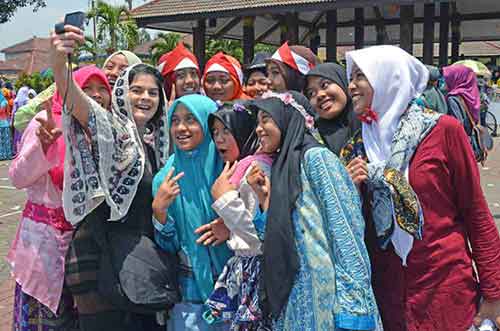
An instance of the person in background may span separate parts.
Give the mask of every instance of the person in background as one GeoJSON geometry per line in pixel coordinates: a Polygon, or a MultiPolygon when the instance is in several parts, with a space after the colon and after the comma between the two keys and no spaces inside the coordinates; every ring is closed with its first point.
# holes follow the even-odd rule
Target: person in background
{"type": "Polygon", "coordinates": [[[244,83],[243,89],[246,94],[251,98],[257,99],[262,97],[263,94],[268,90],[269,86],[269,81],[267,78],[266,64],[266,60],[270,59],[271,54],[264,52],[260,52],[255,54],[254,58],[251,64],[244,68],[244,83]]]}
{"type": "Polygon", "coordinates": [[[138,56],[131,52],[126,50],[119,50],[108,57],[104,62],[102,68],[112,88],[113,88],[115,83],[119,76],[122,71],[128,67],[142,62],[138,56]]]}
{"type": "Polygon", "coordinates": [[[371,254],[373,275],[372,281],[385,331],[418,330],[469,330],[473,323],[479,325],[484,318],[500,321],[500,238],[480,185],[480,176],[468,138],[459,122],[449,116],[425,109],[416,101],[427,86],[429,71],[420,61],[397,46],[382,45],[346,53],[348,74],[351,78],[349,89],[355,111],[367,114],[362,121],[363,142],[368,157],[366,186],[369,194],[363,197],[371,203],[370,220],[367,224],[367,245],[371,254]]]}
{"type": "Polygon", "coordinates": [[[444,95],[439,88],[440,81],[442,77],[441,73],[437,67],[426,65],[426,66],[429,71],[429,80],[426,88],[422,94],[422,96],[419,100],[423,101],[422,106],[433,110],[439,113],[444,114],[448,114],[448,106],[444,95]]]}
{"type": "Polygon", "coordinates": [[[202,81],[203,87],[205,94],[213,100],[223,102],[239,99],[248,99],[248,96],[244,92],[242,87],[243,81],[243,73],[239,61],[233,57],[222,52],[219,52],[207,61],[202,81]]]}
{"type": "Polygon", "coordinates": [[[200,70],[198,62],[194,54],[187,49],[181,41],[173,50],[161,56],[158,65],[158,69],[161,73],[164,79],[164,87],[167,99],[172,102],[177,98],[190,94],[200,93],[200,70]]]}
{"type": "Polygon", "coordinates": [[[302,93],[306,83],[305,75],[319,63],[318,59],[310,49],[306,47],[297,45],[289,46],[287,41],[272,55],[270,60],[267,61],[267,73],[270,83],[269,87],[272,91],[281,93],[289,90],[293,90],[302,93]]]}
{"type": "Polygon", "coordinates": [[[307,82],[304,90],[304,94],[309,100],[315,112],[316,118],[315,124],[323,140],[329,149],[339,157],[342,148],[354,137],[361,127],[361,123],[352,109],[352,101],[348,93],[348,81],[346,76],[344,67],[334,63],[323,63],[310,70],[306,76],[307,82]]]}
{"type": "Polygon", "coordinates": [[[464,127],[467,134],[471,136],[472,130],[472,124],[470,123],[468,113],[470,114],[474,122],[478,123],[480,115],[480,109],[481,105],[480,96],[476,75],[472,69],[463,65],[458,64],[442,67],[443,76],[446,84],[447,95],[446,96],[448,103],[449,114],[459,120],[464,127]]]}
{"type": "Polygon", "coordinates": [[[10,160],[12,157],[12,139],[10,123],[11,122],[9,108],[8,100],[4,97],[3,93],[0,93],[0,160],[10,160]]]}
{"type": "Polygon", "coordinates": [[[36,91],[34,96],[30,99],[30,91],[35,91],[26,86],[24,86],[19,89],[14,101],[14,105],[11,118],[11,125],[13,129],[13,153],[14,157],[17,153],[18,147],[22,135],[21,132],[14,128],[14,120],[17,110],[21,107],[25,105],[28,101],[36,96],[36,91]]]}

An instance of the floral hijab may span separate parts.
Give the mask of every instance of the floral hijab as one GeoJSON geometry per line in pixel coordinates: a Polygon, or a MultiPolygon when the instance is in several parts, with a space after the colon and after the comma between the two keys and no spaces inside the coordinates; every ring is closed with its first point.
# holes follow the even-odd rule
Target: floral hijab
{"type": "MultiPolygon", "coordinates": [[[[63,114],[63,126],[65,134],[66,149],[64,179],[63,204],[65,214],[69,222],[74,225],[78,223],[103,202],[106,201],[111,210],[109,221],[118,221],[125,217],[131,205],[144,172],[146,157],[143,141],[134,121],[130,102],[127,96],[129,89],[129,75],[138,66],[147,66],[143,64],[137,64],[127,68],[115,83],[112,96],[112,111],[108,111],[89,98],[89,118],[88,127],[90,144],[83,129],[75,119],[65,110],[63,114]]],[[[162,112],[159,121],[153,125],[153,129],[157,166],[162,166],[165,162],[168,152],[168,133],[166,125],[166,112],[164,107],[157,110],[162,112]]],[[[160,98],[164,98],[162,90],[160,98]]]]}

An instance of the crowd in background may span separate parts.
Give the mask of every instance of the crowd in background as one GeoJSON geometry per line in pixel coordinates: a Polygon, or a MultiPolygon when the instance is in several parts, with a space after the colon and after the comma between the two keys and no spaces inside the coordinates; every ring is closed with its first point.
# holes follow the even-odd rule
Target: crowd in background
{"type": "Polygon", "coordinates": [[[130,51],[119,51],[109,56],[101,67],[89,65],[74,69],[66,59],[84,39],[80,29],[67,25],[64,33],[51,35],[51,60],[55,83],[39,94],[23,86],[14,97],[12,89],[0,99],[0,159],[15,157],[8,172],[14,186],[27,192],[27,204],[7,258],[16,282],[13,330],[92,330],[259,330],[473,330],[500,322],[500,238],[480,185],[478,162],[485,162],[488,150],[481,131],[482,79],[464,64],[431,68],[396,46],[382,45],[346,52],[346,67],[336,63],[322,63],[308,47],[283,43],[274,54],[257,53],[251,64],[243,67],[236,58],[219,51],[201,68],[197,58],[182,43],[161,57],[156,67],[146,65],[130,51]]]}

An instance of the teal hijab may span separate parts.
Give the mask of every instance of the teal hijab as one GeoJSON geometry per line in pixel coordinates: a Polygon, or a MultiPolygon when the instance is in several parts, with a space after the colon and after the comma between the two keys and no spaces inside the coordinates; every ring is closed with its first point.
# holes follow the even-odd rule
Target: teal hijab
{"type": "Polygon", "coordinates": [[[157,190],[172,167],[175,169],[174,175],[184,171],[184,176],[178,181],[181,192],[167,210],[168,215],[174,220],[180,244],[186,251],[192,265],[195,281],[203,300],[206,300],[211,293],[216,279],[213,278],[213,270],[219,275],[228,259],[232,254],[225,244],[214,246],[204,246],[195,243],[198,237],[194,232],[197,227],[210,222],[218,217],[211,207],[213,200],[210,191],[214,182],[221,172],[223,165],[222,161],[218,154],[210,133],[208,125],[208,117],[218,109],[216,103],[209,98],[201,95],[193,94],[178,98],[168,110],[168,127],[170,128],[173,113],[179,104],[184,105],[194,116],[203,129],[204,139],[193,151],[182,151],[174,144],[174,152],[169,158],[166,164],[155,177],[153,183],[153,194],[156,195],[157,190]]]}

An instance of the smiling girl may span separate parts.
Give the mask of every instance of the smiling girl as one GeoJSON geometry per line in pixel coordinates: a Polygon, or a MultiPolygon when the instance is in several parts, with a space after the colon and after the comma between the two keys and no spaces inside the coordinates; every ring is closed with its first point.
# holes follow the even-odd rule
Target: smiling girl
{"type": "Polygon", "coordinates": [[[318,65],[307,74],[307,82],[304,94],[309,100],[318,118],[316,125],[321,136],[330,150],[339,156],[341,150],[361,127],[361,123],[352,109],[352,101],[348,94],[348,82],[344,67],[334,63],[324,63],[318,65]]]}
{"type": "Polygon", "coordinates": [[[258,296],[262,255],[262,242],[266,216],[261,213],[266,210],[269,203],[271,155],[264,151],[255,155],[258,145],[258,138],[255,131],[257,114],[242,103],[224,103],[220,109],[209,117],[209,123],[216,146],[226,165],[222,173],[212,187],[212,195],[215,201],[212,206],[230,230],[230,237],[227,243],[229,247],[235,254],[227,263],[215,286],[214,291],[206,303],[211,309],[211,316],[204,316],[211,322],[215,320],[231,321],[231,330],[255,330],[264,328],[269,324],[259,306],[258,296]]]}
{"type": "Polygon", "coordinates": [[[317,142],[310,132],[305,120],[308,101],[298,93],[291,95],[287,93],[253,101],[258,111],[258,122],[257,131],[263,151],[277,154],[272,167],[270,205],[268,211],[263,254],[264,258],[263,270],[266,298],[272,317],[276,320],[272,330],[375,330],[378,324],[378,314],[372,289],[370,265],[364,241],[364,221],[361,214],[359,197],[356,189],[344,168],[335,155],[317,142]]]}
{"type": "Polygon", "coordinates": [[[243,74],[241,66],[238,60],[233,57],[223,53],[219,52],[207,61],[202,81],[204,90],[207,96],[213,100],[223,102],[238,99],[247,99],[248,97],[243,91],[243,74]]]}
{"type": "Polygon", "coordinates": [[[213,222],[217,217],[211,206],[213,201],[210,191],[213,183],[222,170],[222,162],[218,155],[208,127],[208,116],[218,109],[215,102],[204,96],[193,94],[178,98],[169,109],[168,123],[174,143],[174,151],[163,168],[155,177],[153,184],[153,202],[155,234],[157,243],[164,249],[178,255],[180,262],[178,275],[182,299],[171,311],[167,326],[168,330],[224,330],[224,326],[210,326],[204,322],[202,316],[204,308],[203,304],[210,294],[217,278],[231,254],[226,245],[212,246],[205,246],[197,243],[198,236],[195,232],[199,227],[213,222]]]}

